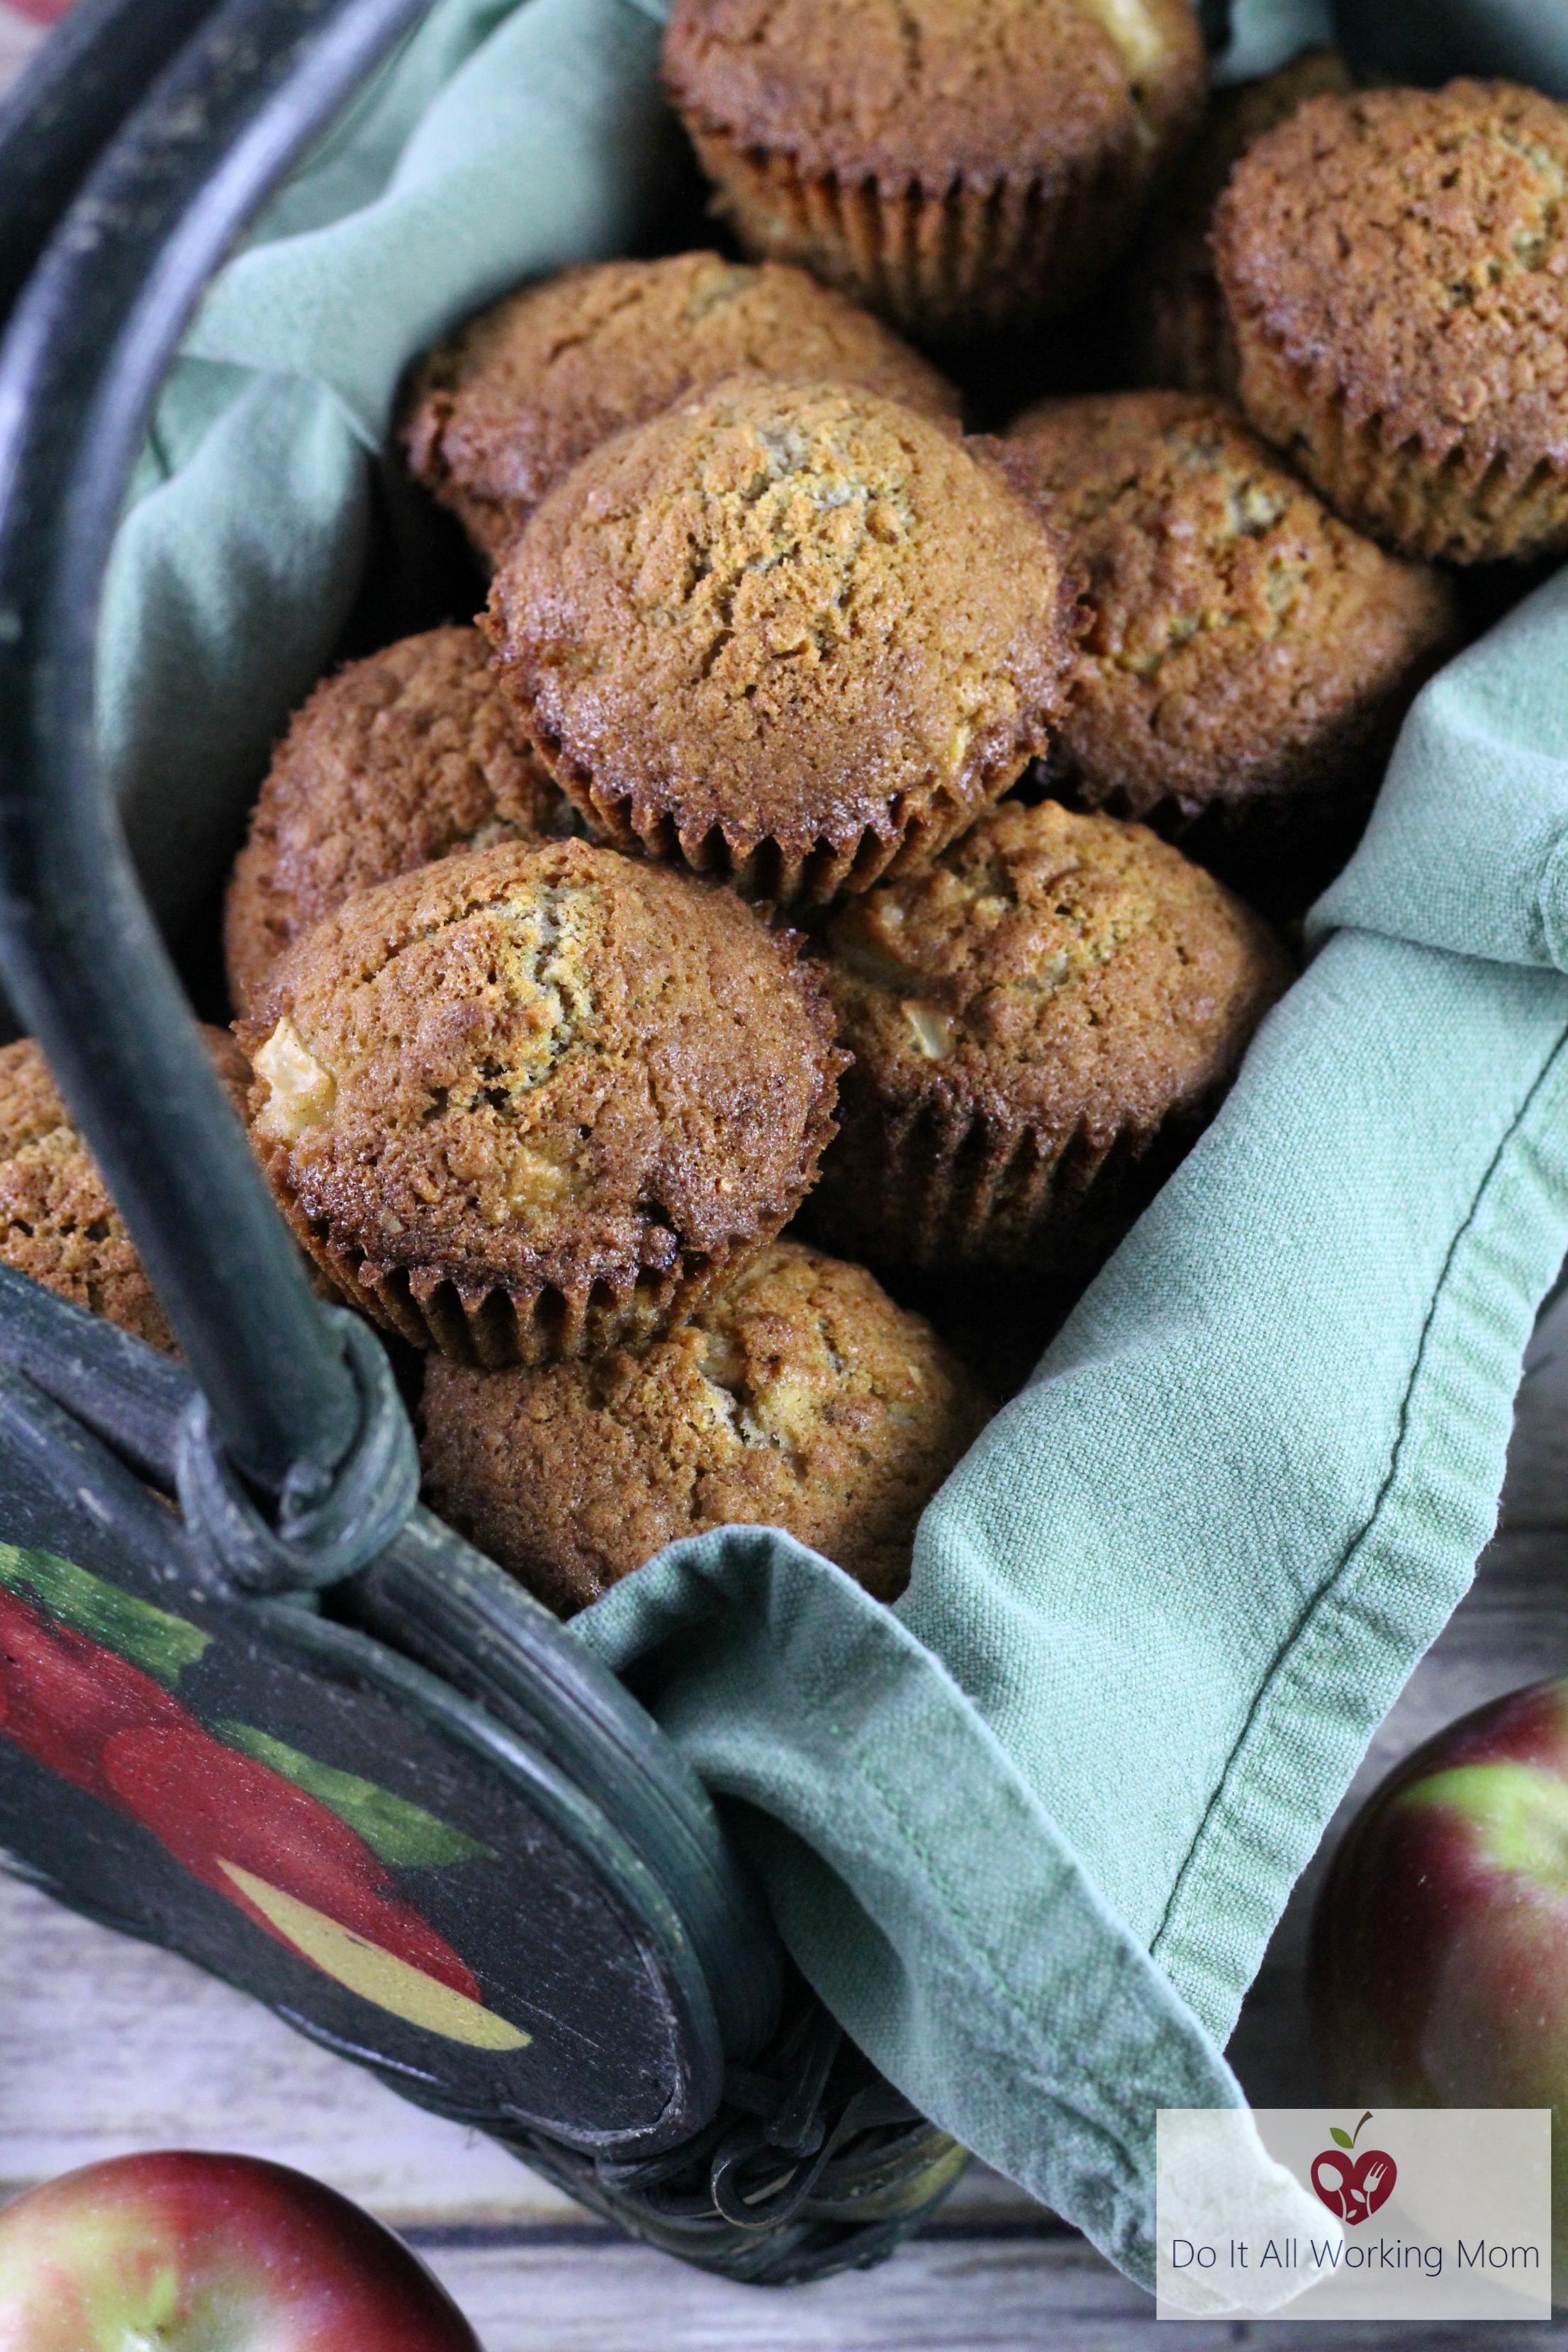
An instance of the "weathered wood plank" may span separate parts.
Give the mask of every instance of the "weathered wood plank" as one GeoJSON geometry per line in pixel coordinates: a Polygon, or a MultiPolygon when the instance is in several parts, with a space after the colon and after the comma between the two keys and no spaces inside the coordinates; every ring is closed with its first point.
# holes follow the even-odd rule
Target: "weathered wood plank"
{"type": "MultiPolygon", "coordinates": [[[[16,77],[29,60],[44,37],[44,27],[26,17],[18,15],[0,0],[0,91],[4,90],[16,77]]],[[[10,1034],[6,1026],[0,1034],[0,1043],[10,1034]]]]}
{"type": "MultiPolygon", "coordinates": [[[[706,2278],[627,2245],[593,2251],[502,2249],[444,2250],[426,2254],[470,2317],[488,2352],[1134,2352],[1151,2345],[1152,2304],[1077,2239],[1067,2235],[1025,2243],[916,2242],[878,2271],[770,2294],[706,2278]]],[[[1445,2327],[1341,2324],[1332,2330],[1332,2352],[1474,2352],[1478,2331],[1463,2322],[1445,2327]]],[[[1188,2323],[1169,2335],[1176,2352],[1302,2352],[1300,2326],[1188,2323]]],[[[1563,2339],[1564,2329],[1536,2325],[1488,2326],[1485,2352],[1537,2352],[1563,2339]]]]}

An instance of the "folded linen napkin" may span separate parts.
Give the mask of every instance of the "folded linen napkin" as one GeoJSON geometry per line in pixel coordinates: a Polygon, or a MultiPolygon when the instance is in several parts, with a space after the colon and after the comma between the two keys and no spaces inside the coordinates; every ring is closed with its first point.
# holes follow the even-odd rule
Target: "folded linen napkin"
{"type": "MultiPolygon", "coordinates": [[[[1220,2050],[1278,1914],[1381,1716],[1463,1591],[1492,1522],[1521,1349],[1568,1235],[1568,586],[1553,583],[1428,688],[1408,726],[1366,845],[1318,912],[1316,960],[1261,1031],[1226,1108],[924,1517],[909,1595],[890,1612],[784,1535],[730,1530],[673,1547],[574,1623],[577,1635],[631,1679],[713,1788],[731,1795],[792,1951],[860,2043],[932,2117],[1070,2218],[1137,2277],[1152,2277],[1153,2111],[1241,2101],[1220,2050]]],[[[402,366],[447,324],[528,272],[626,247],[656,221],[664,134],[657,96],[658,0],[444,0],[216,280],[168,390],[116,555],[99,677],[105,751],[160,911],[177,925],[220,875],[274,735],[328,657],[363,565],[371,480],[402,366]]],[[[1256,71],[1318,31],[1320,9],[1276,0],[1239,21],[1237,53],[1256,71]]]]}

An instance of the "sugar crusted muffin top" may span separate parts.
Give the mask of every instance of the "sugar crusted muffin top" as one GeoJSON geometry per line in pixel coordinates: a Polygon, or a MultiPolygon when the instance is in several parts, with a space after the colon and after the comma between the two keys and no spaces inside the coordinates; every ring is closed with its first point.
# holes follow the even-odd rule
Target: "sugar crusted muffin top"
{"type": "Polygon", "coordinates": [[[728,1265],[772,1236],[805,1192],[828,1133],[840,1061],[815,982],[787,937],[769,930],[734,895],[580,841],[562,840],[457,856],[357,896],[305,938],[279,968],[254,1020],[238,1027],[253,1054],[252,1127],[276,1185],[308,1234],[381,1271],[404,1267],[426,1282],[447,1278],[466,1298],[498,1288],[534,1299],[545,1286],[579,1297],[600,1281],[619,1292],[644,1273],[728,1265]]]}
{"type": "Polygon", "coordinates": [[[786,868],[826,845],[842,856],[903,835],[924,810],[941,809],[947,835],[970,808],[1002,792],[1046,741],[1061,702],[1075,614],[1056,542],[1022,497],[956,437],[900,405],[851,387],[732,383],[596,449],[542,507],[495,579],[488,625],[529,732],[580,807],[608,823],[623,803],[637,834],[696,864],[738,864],[766,841],[780,845],[786,868]]]}
{"type": "MultiPolygon", "coordinates": [[[[41,1050],[34,1040],[23,1039],[0,1048],[0,1259],[69,1300],[167,1353],[177,1352],[174,1338],[100,1170],[59,1096],[41,1050]]],[[[242,1108],[249,1075],[239,1047],[225,1032],[203,1026],[202,1041],[235,1108],[242,1108]]]]}
{"type": "Polygon", "coordinates": [[[1089,614],[1072,698],[1062,723],[1058,758],[1096,799],[1113,794],[1137,815],[1169,795],[1194,805],[1338,782],[1363,747],[1389,730],[1410,695],[1458,634],[1453,590],[1438,572],[1390,555],[1336,518],[1226,404],[1188,394],[1148,391],[1047,403],[1025,414],[1006,436],[1020,473],[1081,564],[1089,614]]]}
{"type": "Polygon", "coordinates": [[[700,1307],[694,1318],[644,1351],[618,1349],[590,1363],[486,1375],[433,1360],[426,1380],[422,1448],[428,1490],[437,1509],[563,1613],[585,1605],[672,1539],[731,1522],[779,1526],[837,1561],[880,1599],[894,1599],[907,1581],[915,1524],[926,1502],[988,1418],[985,1399],[922,1318],[897,1307],[868,1272],[796,1244],[779,1242],[700,1307]]]}
{"type": "Polygon", "coordinates": [[[601,441],[728,377],[748,372],[866,384],[935,418],[956,416],[957,394],[939,373],[881,323],[800,269],[777,263],[740,265],[707,250],[647,261],[613,261],[584,266],[521,289],[482,313],[428,357],[417,373],[404,436],[413,472],[457,511],[479,546],[496,562],[548,490],[601,441]]]}
{"type": "Polygon", "coordinates": [[[745,145],[785,150],[806,173],[875,180],[888,193],[911,185],[938,195],[955,181],[987,187],[1007,180],[1056,182],[1076,164],[1121,151],[1138,157],[1198,110],[1205,80],[1202,37],[1188,0],[675,0],[664,44],[665,75],[678,106],[745,145]]]}
{"type": "Polygon", "coordinates": [[[353,894],[459,849],[577,830],[575,814],[530,752],[508,698],[492,676],[487,642],[471,627],[444,627],[400,641],[324,680],[297,714],[263,784],[225,903],[225,941],[231,1000],[242,1015],[258,1004],[273,967],[299,937],[353,894]]]}
{"type": "Polygon", "coordinates": [[[934,1096],[946,1112],[1058,1138],[1075,1132],[1109,1143],[1126,1129],[1152,1129],[1172,1111],[1197,1102],[1232,1071],[1258,1018],[1289,979],[1284,953],[1266,926],[1215,880],[1142,827],[1046,802],[1031,808],[1012,801],[991,810],[929,870],[885,885],[844,909],[832,927],[829,984],[844,1041],[855,1055],[857,1093],[868,1086],[891,1108],[934,1096]]]}
{"type": "Polygon", "coordinates": [[[1215,260],[1226,303],[1322,394],[1336,397],[1352,431],[1375,421],[1387,446],[1415,440],[1430,460],[1463,447],[1477,464],[1501,456],[1515,473],[1568,462],[1568,109],[1516,84],[1458,79],[1440,90],[1394,89],[1316,98],[1254,145],[1237,166],[1215,217],[1215,260]]]}

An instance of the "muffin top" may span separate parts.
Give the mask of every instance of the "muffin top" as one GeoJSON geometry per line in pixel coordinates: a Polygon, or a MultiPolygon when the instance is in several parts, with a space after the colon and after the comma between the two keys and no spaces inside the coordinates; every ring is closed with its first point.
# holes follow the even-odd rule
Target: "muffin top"
{"type": "Polygon", "coordinates": [[[1403,704],[1458,632],[1452,588],[1432,569],[1392,557],[1337,519],[1226,404],[1183,393],[1148,391],[1043,404],[1017,421],[1006,438],[1026,479],[1084,570],[1090,618],[1058,755],[1094,799],[1115,793],[1138,815],[1169,794],[1196,805],[1336,782],[1346,758],[1403,704]]]}
{"type": "Polygon", "coordinates": [[[864,384],[936,418],[957,415],[958,396],[939,373],[876,320],[800,269],[773,262],[743,267],[706,250],[649,261],[615,261],[582,267],[520,290],[482,313],[426,360],[416,376],[405,439],[412,469],[460,519],[493,564],[550,488],[598,443],[736,373],[751,373],[864,384]]]}
{"type": "Polygon", "coordinates": [[[735,895],[578,840],[561,840],[456,856],[356,896],[304,938],[279,966],[254,1018],[238,1028],[255,1063],[252,1128],[276,1186],[330,1247],[361,1251],[368,1266],[445,1276],[466,1299],[499,1287],[535,1297],[546,1284],[577,1296],[600,1278],[619,1286],[646,1270],[725,1264],[771,1238],[805,1193],[828,1134],[840,1061],[816,982],[787,936],[773,932],[735,895]]]}
{"type": "Polygon", "coordinates": [[[1038,179],[1056,185],[1074,165],[1122,152],[1139,157],[1195,115],[1205,82],[1202,37],[1189,0],[675,0],[665,37],[664,69],[674,100],[683,111],[744,146],[788,152],[805,173],[874,180],[890,193],[913,185],[938,195],[957,181],[985,189],[1004,180],[1038,179]]]}
{"type": "Polygon", "coordinates": [[[1010,801],[988,812],[928,870],[882,886],[845,909],[832,928],[829,982],[843,1039],[859,1066],[856,1073],[890,1108],[936,1098],[950,1118],[987,1118],[1001,1128],[1060,1137],[1079,1129],[1092,1140],[1109,1142],[1128,1127],[1153,1129],[1171,1110],[1197,1103],[1237,1062],[1253,1025],[1289,977],[1282,950],[1263,923],[1211,877],[1142,827],[1046,802],[1031,808],[1010,801]]]}
{"type": "Polygon", "coordinates": [[[1304,374],[1320,396],[1338,398],[1352,431],[1375,421],[1387,447],[1415,440],[1432,461],[1462,446],[1473,465],[1500,454],[1513,470],[1568,463],[1568,109],[1513,83],[1458,80],[1436,91],[1400,89],[1313,99],[1245,154],[1215,214],[1215,265],[1233,320],[1260,336],[1304,374]]]}
{"type": "MultiPolygon", "coordinates": [[[[170,1328],[92,1155],[65,1108],[38,1045],[26,1038],[0,1049],[0,1259],[57,1293],[165,1352],[178,1352],[170,1328]]],[[[203,1027],[202,1039],[236,1109],[242,1108],[249,1074],[236,1041],[219,1030],[203,1027]]]]}
{"type": "Polygon", "coordinates": [[[559,780],[589,813],[623,802],[639,835],[668,828],[692,864],[713,863],[709,837],[721,837],[736,862],[767,840],[794,858],[905,834],[911,812],[934,803],[963,809],[1000,793],[1044,745],[1061,702],[1075,618],[1056,541],[1022,496],[956,436],[901,405],[857,388],[733,382],[594,451],[541,507],[494,581],[488,624],[503,678],[559,780]]]}
{"type": "Polygon", "coordinates": [[[867,1271],[794,1243],[777,1243],[668,1338],[641,1351],[618,1349],[590,1363],[484,1375],[434,1358],[426,1377],[422,1452],[432,1504],[563,1614],[585,1605],[671,1540],[731,1522],[780,1527],[832,1559],[880,1599],[893,1600],[907,1583],[915,1525],[925,1504],[985,1423],[986,1401],[922,1318],[899,1309],[867,1271]]]}
{"type": "Polygon", "coordinates": [[[531,754],[507,698],[493,678],[487,643],[473,627],[444,627],[400,641],[322,683],[298,713],[264,782],[225,903],[225,946],[232,1002],[242,1015],[256,1007],[276,962],[300,935],[354,893],[462,848],[575,829],[574,812],[531,754]]]}

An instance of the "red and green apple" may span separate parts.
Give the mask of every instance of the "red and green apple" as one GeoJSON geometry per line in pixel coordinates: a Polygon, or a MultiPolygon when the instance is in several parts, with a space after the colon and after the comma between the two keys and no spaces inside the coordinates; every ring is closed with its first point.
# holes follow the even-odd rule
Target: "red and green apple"
{"type": "Polygon", "coordinates": [[[1568,1681],[1555,1680],[1508,1695],[1448,1727],[1405,1759],[1375,1791],[1343,1839],[1320,1897],[1312,1929],[1308,1992],[1327,2061],[1329,2099],[1373,2106],[1551,2107],[1553,2111],[1554,2300],[1568,2300],[1568,1681]]]}
{"type": "Polygon", "coordinates": [[[453,2302],[410,2250],[352,2202],[293,2169],[247,2157],[159,2151],[89,2166],[29,2192],[0,2212],[0,2347],[10,2352],[482,2352],[478,2340],[453,2302]]]}

